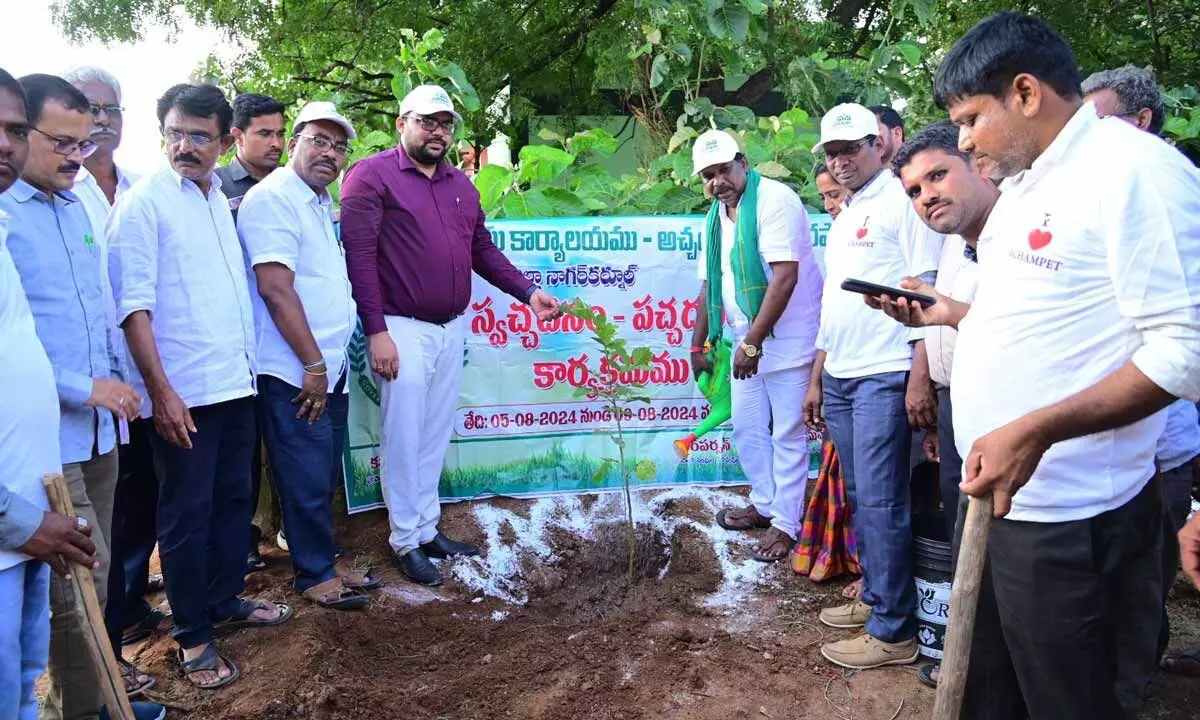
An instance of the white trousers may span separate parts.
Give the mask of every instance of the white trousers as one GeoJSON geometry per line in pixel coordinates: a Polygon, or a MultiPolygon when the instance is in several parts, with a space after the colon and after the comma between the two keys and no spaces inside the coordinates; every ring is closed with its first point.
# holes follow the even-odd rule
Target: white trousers
{"type": "Polygon", "coordinates": [[[807,429],[803,416],[803,406],[810,379],[811,364],[762,373],[745,380],[733,379],[731,383],[733,438],[743,471],[751,483],[750,500],[760,514],[771,518],[772,526],[798,540],[803,517],[809,465],[807,429]]]}
{"type": "Polygon", "coordinates": [[[397,380],[385,381],[376,376],[381,395],[381,481],[383,497],[389,513],[390,531],[389,543],[397,553],[404,554],[435,538],[440,514],[438,486],[444,459],[452,436],[454,411],[457,406],[463,362],[465,320],[461,317],[443,326],[436,325],[398,316],[386,316],[386,325],[399,353],[399,374],[397,380]]]}

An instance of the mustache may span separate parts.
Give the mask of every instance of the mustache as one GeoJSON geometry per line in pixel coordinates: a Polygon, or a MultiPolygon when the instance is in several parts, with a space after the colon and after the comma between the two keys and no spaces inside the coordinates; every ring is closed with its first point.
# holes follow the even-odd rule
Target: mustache
{"type": "Polygon", "coordinates": [[[319,160],[314,163],[314,167],[321,167],[328,168],[332,172],[337,173],[337,168],[336,164],[330,161],[323,160],[319,160]]]}
{"type": "Polygon", "coordinates": [[[60,173],[76,173],[80,170],[81,165],[77,163],[70,162],[59,166],[57,171],[60,173]]]}
{"type": "Polygon", "coordinates": [[[91,137],[102,136],[116,136],[116,131],[107,126],[99,125],[94,127],[91,133],[91,137]]]}
{"type": "Polygon", "coordinates": [[[200,159],[192,153],[182,153],[175,156],[175,160],[178,161],[192,162],[193,163],[200,164],[200,159]]]}

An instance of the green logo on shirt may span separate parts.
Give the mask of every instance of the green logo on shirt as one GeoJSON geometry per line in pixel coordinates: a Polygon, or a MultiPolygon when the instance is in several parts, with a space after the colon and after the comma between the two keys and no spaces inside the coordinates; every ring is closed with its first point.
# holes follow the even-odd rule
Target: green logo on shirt
{"type": "Polygon", "coordinates": [[[85,233],[84,240],[85,246],[89,249],[93,248],[94,244],[94,239],[91,233],[85,233]]]}

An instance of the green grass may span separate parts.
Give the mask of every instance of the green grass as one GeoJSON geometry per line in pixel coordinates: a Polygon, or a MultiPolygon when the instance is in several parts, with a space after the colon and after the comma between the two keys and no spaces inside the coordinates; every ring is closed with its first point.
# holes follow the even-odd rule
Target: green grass
{"type": "Polygon", "coordinates": [[[562,443],[555,443],[546,452],[505,464],[457,468],[443,471],[440,481],[441,495],[445,497],[473,497],[485,494],[514,494],[534,492],[575,491],[606,486],[607,482],[596,483],[592,480],[603,463],[602,459],[587,455],[567,452],[562,443]]]}

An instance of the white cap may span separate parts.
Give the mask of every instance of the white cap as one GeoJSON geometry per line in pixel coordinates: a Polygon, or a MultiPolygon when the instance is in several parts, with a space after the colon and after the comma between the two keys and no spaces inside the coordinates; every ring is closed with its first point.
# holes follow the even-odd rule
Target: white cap
{"type": "Polygon", "coordinates": [[[356,139],[356,133],[350,121],[344,116],[338,112],[334,103],[327,101],[314,101],[306,104],[294,120],[292,130],[294,135],[297,127],[304,123],[323,120],[332,122],[342,127],[346,132],[348,139],[356,139]]]}
{"type": "Polygon", "coordinates": [[[820,142],[812,148],[814,153],[821,151],[825,143],[833,141],[857,141],[869,136],[879,135],[879,123],[874,113],[862,105],[853,103],[845,103],[834,107],[824,115],[821,121],[821,131],[820,142]]]}
{"type": "Polygon", "coordinates": [[[457,121],[461,121],[462,117],[455,111],[451,99],[446,91],[442,87],[435,85],[427,84],[416,87],[405,96],[400,105],[400,115],[402,116],[412,113],[428,116],[441,112],[451,113],[457,121]]]}
{"type": "Polygon", "coordinates": [[[729,133],[713,129],[705,132],[698,137],[694,143],[692,152],[693,162],[693,174],[697,175],[707,167],[732,161],[740,151],[738,143],[729,133]]]}

